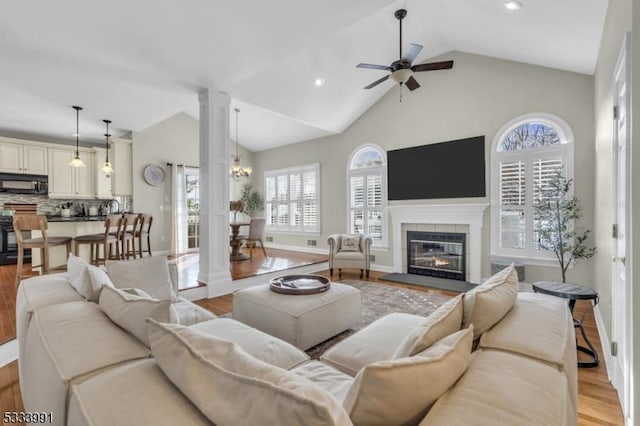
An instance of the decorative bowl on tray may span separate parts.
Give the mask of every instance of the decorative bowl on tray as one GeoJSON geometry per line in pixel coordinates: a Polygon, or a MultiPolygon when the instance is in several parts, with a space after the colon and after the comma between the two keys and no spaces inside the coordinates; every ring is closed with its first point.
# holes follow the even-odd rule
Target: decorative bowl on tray
{"type": "Polygon", "coordinates": [[[307,274],[302,275],[287,275],[274,278],[270,280],[270,289],[277,293],[293,295],[304,295],[320,293],[329,289],[330,285],[329,279],[319,275],[307,274]]]}

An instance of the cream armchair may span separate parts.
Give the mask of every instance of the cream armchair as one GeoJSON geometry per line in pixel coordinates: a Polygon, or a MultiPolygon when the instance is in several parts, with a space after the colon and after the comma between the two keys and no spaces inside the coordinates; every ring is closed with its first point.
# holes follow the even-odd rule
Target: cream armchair
{"type": "Polygon", "coordinates": [[[333,234],[328,237],[329,251],[329,266],[331,278],[333,275],[334,268],[337,268],[340,279],[341,277],[341,270],[344,268],[360,269],[360,279],[365,271],[368,279],[370,270],[370,248],[373,240],[368,236],[363,235],[339,234],[333,234]]]}

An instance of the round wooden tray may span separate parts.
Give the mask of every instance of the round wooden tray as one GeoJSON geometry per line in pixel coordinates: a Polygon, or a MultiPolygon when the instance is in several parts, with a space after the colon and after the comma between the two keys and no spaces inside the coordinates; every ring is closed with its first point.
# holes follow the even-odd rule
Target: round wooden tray
{"type": "Polygon", "coordinates": [[[292,295],[304,295],[320,293],[329,289],[330,285],[329,279],[318,275],[307,274],[303,275],[287,275],[270,279],[270,289],[276,293],[292,295]]]}

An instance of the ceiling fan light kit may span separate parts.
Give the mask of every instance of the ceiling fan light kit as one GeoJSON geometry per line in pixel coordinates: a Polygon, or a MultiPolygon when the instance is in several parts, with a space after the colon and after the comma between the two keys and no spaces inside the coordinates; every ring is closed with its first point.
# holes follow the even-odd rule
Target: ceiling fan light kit
{"type": "Polygon", "coordinates": [[[375,64],[361,63],[356,66],[358,68],[381,70],[390,72],[391,73],[364,87],[364,89],[370,89],[382,83],[390,78],[401,87],[405,85],[411,92],[421,86],[412,74],[419,72],[449,69],[453,68],[453,61],[448,61],[411,65],[423,48],[423,46],[416,44],[410,44],[408,49],[403,56],[402,25],[402,21],[406,16],[408,12],[404,9],[397,9],[394,14],[395,18],[399,20],[399,59],[393,62],[388,66],[375,64]]]}

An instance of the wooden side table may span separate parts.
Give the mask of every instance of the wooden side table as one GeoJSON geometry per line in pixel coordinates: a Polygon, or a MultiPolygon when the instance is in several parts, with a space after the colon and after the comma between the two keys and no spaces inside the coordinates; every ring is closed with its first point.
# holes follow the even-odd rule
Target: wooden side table
{"type": "Polygon", "coordinates": [[[550,282],[545,281],[541,282],[533,282],[533,292],[546,294],[567,299],[569,299],[569,306],[575,327],[579,328],[584,340],[588,347],[581,346],[576,342],[576,349],[591,356],[594,361],[584,362],[578,362],[578,367],[583,368],[590,368],[599,366],[599,357],[597,352],[589,340],[588,340],[583,327],[583,320],[586,313],[579,319],[574,319],[573,314],[576,300],[594,300],[594,307],[599,301],[598,293],[594,290],[590,288],[574,284],[557,282],[550,282]]]}

